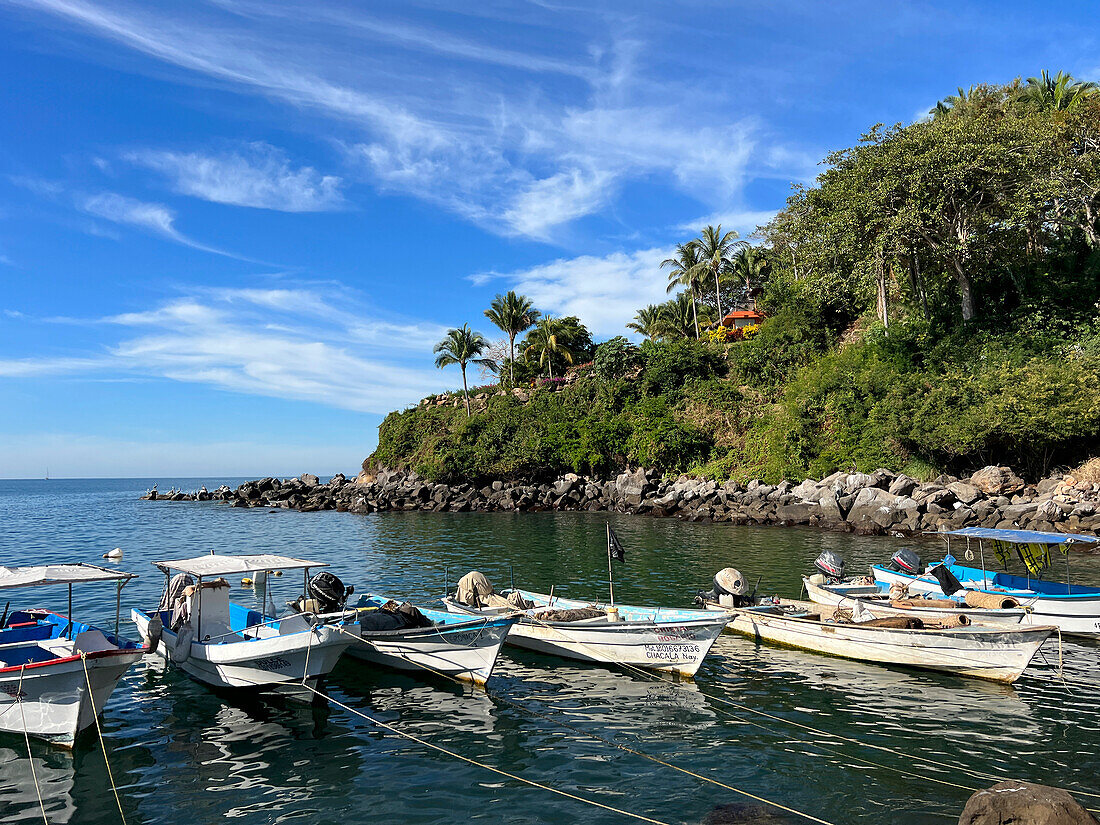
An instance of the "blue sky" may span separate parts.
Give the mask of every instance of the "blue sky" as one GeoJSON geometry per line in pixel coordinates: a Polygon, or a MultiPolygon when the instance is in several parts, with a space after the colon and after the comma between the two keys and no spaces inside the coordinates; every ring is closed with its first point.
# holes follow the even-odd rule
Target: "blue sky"
{"type": "Polygon", "coordinates": [[[748,233],[782,206],[792,184],[811,181],[825,152],[851,144],[873,123],[911,122],[956,87],[1063,69],[1090,79],[1100,75],[1094,3],[958,2],[502,3],[372,3],[193,0],[179,3],[81,0],[0,0],[0,238],[0,477],[157,475],[243,475],[351,472],[375,444],[382,415],[459,382],[458,372],[433,369],[430,348],[447,327],[467,322],[498,339],[481,314],[495,292],[519,288],[547,312],[579,315],[601,339],[620,333],[636,308],[665,296],[658,261],[707,221],[748,233]]]}

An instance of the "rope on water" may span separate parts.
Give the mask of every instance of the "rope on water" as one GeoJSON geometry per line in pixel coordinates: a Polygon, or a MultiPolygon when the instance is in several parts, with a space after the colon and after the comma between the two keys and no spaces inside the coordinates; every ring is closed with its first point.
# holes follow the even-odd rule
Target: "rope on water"
{"type": "Polygon", "coordinates": [[[97,710],[94,703],[94,696],[89,672],[87,668],[85,652],[81,651],[80,656],[88,688],[88,697],[96,727],[100,744],[104,757],[106,769],[119,812],[122,823],[126,825],[126,820],[118,791],[110,764],[97,710]]]}
{"type": "Polygon", "coordinates": [[[22,689],[21,688],[26,665],[21,665],[15,700],[19,705],[23,728],[27,749],[28,761],[35,787],[42,819],[44,824],[48,825],[48,822],[41,790],[34,765],[34,761],[25,716],[25,711],[23,707],[22,689]]]}
{"type": "Polygon", "coordinates": [[[383,722],[335,699],[307,684],[303,680],[303,687],[336,706],[396,735],[414,742],[433,750],[496,774],[533,787],[548,791],[573,800],[654,825],[669,825],[671,824],[647,816],[622,809],[565,791],[503,770],[442,747],[383,722]]]}
{"type": "MultiPolygon", "coordinates": [[[[717,702],[724,704],[817,734],[860,746],[903,757],[924,765],[942,769],[943,765],[930,759],[890,747],[872,743],[823,730],[759,710],[707,692],[698,687],[701,694],[717,702]]],[[[956,765],[954,769],[976,778],[998,782],[1005,781],[1006,777],[990,774],[956,765]]],[[[620,666],[646,678],[656,681],[665,681],[655,674],[629,663],[619,662],[620,666]]],[[[929,776],[921,777],[937,783],[973,792],[977,790],[963,785],[929,776]]],[[[1071,790],[1072,793],[1093,798],[1100,798],[1100,794],[1079,790],[1071,790]]],[[[560,633],[561,631],[546,623],[542,622],[535,616],[527,616],[537,623],[560,633]]],[[[869,763],[902,773],[908,773],[873,761],[869,763]]],[[[868,762],[834,750],[834,754],[864,762],[868,762]]],[[[831,750],[815,743],[808,743],[815,747],[831,750]]],[[[586,643],[576,642],[581,646],[591,649],[586,643]]]]}
{"type": "MultiPolygon", "coordinates": [[[[656,763],[697,779],[717,786],[770,806],[823,825],[833,825],[828,821],[735,787],[685,768],[679,766],[653,755],[610,740],[598,734],[581,729],[569,723],[540,712],[512,699],[507,698],[484,686],[485,692],[493,699],[548,722],[565,728],[581,736],[590,738],[620,750],[656,763]]],[[[410,659],[406,660],[442,678],[461,684],[461,680],[421,662],[410,659]]],[[[377,646],[367,638],[355,637],[369,644],[377,650],[377,646]]],[[[352,634],[340,627],[341,632],[352,634]]]]}

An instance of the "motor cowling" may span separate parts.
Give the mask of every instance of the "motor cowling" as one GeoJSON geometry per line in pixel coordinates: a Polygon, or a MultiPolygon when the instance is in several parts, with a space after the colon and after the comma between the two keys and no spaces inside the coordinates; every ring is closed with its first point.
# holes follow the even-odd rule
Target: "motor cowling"
{"type": "Polygon", "coordinates": [[[752,595],[747,593],[747,585],[744,577],[739,570],[729,567],[718,572],[713,578],[713,588],[709,591],[699,591],[694,600],[695,604],[705,607],[709,603],[717,603],[724,607],[742,607],[752,602],[752,595]]]}
{"type": "Polygon", "coordinates": [[[837,552],[830,550],[824,550],[817,558],[813,565],[830,579],[844,579],[845,560],[837,552]]]}
{"type": "Polygon", "coordinates": [[[318,614],[332,613],[343,610],[349,596],[355,591],[353,586],[345,587],[342,581],[335,575],[327,571],[323,571],[310,578],[307,587],[309,596],[316,604],[318,614]]]}
{"type": "Polygon", "coordinates": [[[899,571],[918,576],[921,572],[921,564],[919,555],[910,548],[901,548],[892,555],[891,560],[891,564],[899,571]]]}

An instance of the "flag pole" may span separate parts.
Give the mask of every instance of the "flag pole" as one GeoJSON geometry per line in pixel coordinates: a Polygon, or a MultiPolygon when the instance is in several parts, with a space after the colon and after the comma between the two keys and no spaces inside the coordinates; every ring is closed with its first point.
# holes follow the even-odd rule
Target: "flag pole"
{"type": "Polygon", "coordinates": [[[609,583],[610,605],[614,607],[613,573],[612,565],[611,538],[611,531],[610,524],[606,523],[607,535],[607,553],[608,563],[609,583]]]}

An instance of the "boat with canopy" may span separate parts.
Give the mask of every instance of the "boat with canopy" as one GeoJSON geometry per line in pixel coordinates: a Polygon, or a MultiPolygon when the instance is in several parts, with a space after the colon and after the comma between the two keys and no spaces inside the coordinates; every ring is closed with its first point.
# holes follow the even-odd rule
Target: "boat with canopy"
{"type": "Polygon", "coordinates": [[[302,694],[298,684],[313,686],[335,666],[341,654],[356,641],[358,626],[354,612],[323,616],[308,611],[279,618],[270,618],[265,607],[259,611],[230,601],[230,587],[226,577],[248,574],[265,584],[260,596],[262,606],[267,602],[266,581],[273,571],[303,570],[303,591],[308,593],[310,570],[329,566],[325,563],[269,554],[232,556],[212,554],[191,558],[153,562],[165,575],[165,587],[159,607],[152,611],[132,610],[131,616],[152,651],[200,682],[219,688],[245,688],[302,694]]]}
{"type": "Polygon", "coordinates": [[[925,571],[894,570],[882,565],[874,565],[871,570],[876,581],[904,585],[911,592],[950,596],[957,588],[1013,599],[1029,612],[1023,624],[1050,624],[1071,635],[1100,636],[1100,587],[1072,583],[1068,551],[1073,544],[1100,544],[1100,538],[1078,534],[972,527],[934,534],[943,537],[947,543],[947,552],[941,564],[931,566],[925,571]],[[1043,573],[1053,567],[1053,551],[1060,551],[1065,557],[1065,582],[1042,579],[1043,573]],[[1026,571],[1023,576],[988,570],[987,563],[995,560],[1006,569],[1011,555],[1018,557],[1026,571]],[[980,562],[980,567],[960,565],[952,554],[952,539],[956,549],[964,541],[964,560],[980,562]],[[945,584],[931,572],[941,566],[954,578],[945,584]]]}
{"type": "Polygon", "coordinates": [[[0,616],[0,730],[29,735],[71,748],[79,734],[95,722],[125,672],[147,652],[147,648],[119,636],[121,589],[136,575],[82,563],[0,568],[0,590],[52,586],[67,587],[68,607],[65,615],[41,608],[10,609],[10,600],[0,616]],[[116,607],[114,632],[73,619],[72,598],[73,586],[97,582],[113,582],[116,586],[116,607]]]}

